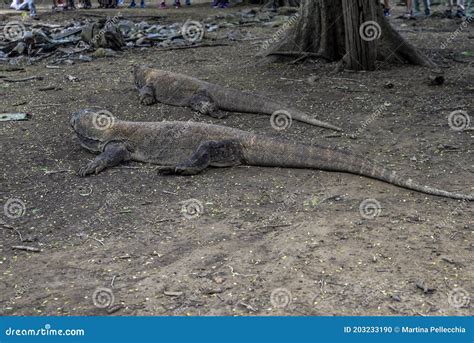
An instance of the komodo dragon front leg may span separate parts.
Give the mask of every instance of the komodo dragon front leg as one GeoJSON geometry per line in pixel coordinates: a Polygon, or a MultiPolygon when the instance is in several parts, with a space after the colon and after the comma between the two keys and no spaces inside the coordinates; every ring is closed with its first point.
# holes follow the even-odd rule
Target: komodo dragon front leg
{"type": "Polygon", "coordinates": [[[95,159],[79,169],[78,175],[83,177],[93,173],[97,174],[109,167],[112,167],[130,159],[130,153],[124,145],[124,144],[116,142],[111,143],[107,144],[102,153],[98,155],[95,159]]]}
{"type": "Polygon", "coordinates": [[[217,119],[221,119],[226,118],[227,114],[219,110],[218,106],[212,95],[205,89],[201,89],[194,93],[191,97],[189,104],[192,110],[204,115],[208,115],[217,119]]]}
{"type": "Polygon", "coordinates": [[[239,142],[230,140],[223,140],[221,141],[208,141],[201,143],[197,149],[188,160],[175,166],[159,167],[159,173],[166,175],[194,175],[201,172],[210,166],[219,167],[230,167],[244,163],[243,159],[242,148],[239,142]]]}
{"type": "Polygon", "coordinates": [[[146,85],[138,89],[139,91],[139,95],[140,103],[146,106],[150,106],[157,102],[154,94],[153,87],[149,86],[150,85],[146,85]]]}

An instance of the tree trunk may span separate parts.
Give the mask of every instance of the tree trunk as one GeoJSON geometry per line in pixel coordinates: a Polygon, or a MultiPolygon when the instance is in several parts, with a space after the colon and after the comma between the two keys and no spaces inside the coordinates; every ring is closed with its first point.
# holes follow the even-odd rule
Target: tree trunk
{"type": "Polygon", "coordinates": [[[392,28],[388,21],[384,18],[380,0],[303,0],[300,9],[299,16],[289,30],[280,37],[273,37],[271,42],[277,41],[259,54],[274,61],[287,60],[296,56],[307,57],[319,57],[331,61],[340,61],[339,67],[357,70],[374,70],[376,59],[382,60],[406,62],[426,66],[433,66],[433,63],[410,44],[396,31],[392,28]]]}
{"type": "Polygon", "coordinates": [[[344,30],[344,24],[343,19],[340,15],[342,12],[342,4],[341,0],[306,0],[300,8],[299,18],[284,37],[261,55],[268,56],[276,56],[276,58],[289,58],[285,52],[293,52],[297,54],[301,54],[308,53],[332,61],[341,59],[345,53],[344,30]]]}
{"type": "Polygon", "coordinates": [[[342,0],[345,28],[346,65],[347,69],[358,70],[375,70],[377,54],[376,41],[380,36],[381,27],[373,20],[376,16],[378,6],[374,1],[358,0],[342,0]]]}

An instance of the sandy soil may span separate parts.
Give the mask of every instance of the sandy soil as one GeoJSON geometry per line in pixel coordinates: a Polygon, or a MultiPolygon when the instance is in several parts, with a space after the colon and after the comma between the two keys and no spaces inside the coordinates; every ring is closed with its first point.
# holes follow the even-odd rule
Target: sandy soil
{"type": "MultiPolygon", "coordinates": [[[[235,113],[223,120],[202,116],[201,121],[229,126],[273,136],[346,149],[360,153],[427,185],[473,193],[473,130],[455,131],[448,126],[448,115],[455,110],[467,111],[473,120],[474,54],[472,27],[463,30],[443,51],[440,47],[460,25],[460,21],[435,18],[422,21],[406,21],[393,17],[391,21],[403,35],[441,65],[447,82],[441,86],[429,85],[430,70],[414,66],[381,64],[378,71],[367,73],[334,72],[335,65],[320,61],[292,64],[257,65],[255,55],[274,29],[255,26],[242,27],[258,40],[230,42],[230,46],[161,52],[158,48],[123,51],[118,56],[48,69],[49,60],[25,67],[25,71],[8,72],[2,64],[0,75],[16,78],[38,75],[45,79],[23,83],[0,83],[1,112],[31,112],[30,121],[1,123],[0,205],[25,204],[23,214],[15,219],[2,213],[0,229],[0,313],[6,315],[458,315],[473,315],[472,303],[466,305],[464,295],[474,294],[473,275],[473,204],[411,192],[384,183],[352,175],[308,170],[244,167],[211,170],[194,177],[165,177],[157,175],[153,165],[130,163],[87,178],[76,177],[75,171],[94,157],[79,146],[69,126],[70,112],[89,107],[108,110],[121,119],[139,121],[188,120],[194,117],[191,110],[160,105],[146,107],[138,104],[138,95],[131,82],[130,69],[135,63],[148,63],[167,70],[181,72],[221,84],[260,93],[314,114],[358,136],[356,140],[296,122],[288,130],[274,131],[267,116],[235,113]],[[373,218],[361,216],[360,205],[368,199],[375,199],[381,207],[373,218]],[[183,214],[183,204],[192,199],[203,206],[199,217],[183,214]],[[114,303],[100,297],[95,300],[106,304],[94,306],[94,292],[102,287],[112,290],[114,303]],[[37,253],[11,249],[19,244],[42,249],[37,253]],[[78,82],[68,81],[67,74],[79,78],[78,82]],[[57,90],[38,90],[51,85],[57,90]]],[[[212,13],[207,6],[178,10],[147,9],[147,13],[163,16],[158,22],[176,22],[191,18],[199,20],[212,13]]],[[[54,23],[85,15],[80,12],[42,16],[41,20],[54,23]]],[[[121,10],[127,15],[141,15],[140,11],[121,10]]],[[[90,13],[106,15],[116,11],[95,11],[90,13]]]]}

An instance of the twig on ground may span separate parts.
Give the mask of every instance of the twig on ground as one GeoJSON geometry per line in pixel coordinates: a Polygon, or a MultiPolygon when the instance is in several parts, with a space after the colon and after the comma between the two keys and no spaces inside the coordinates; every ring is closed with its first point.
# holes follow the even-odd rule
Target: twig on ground
{"type": "Polygon", "coordinates": [[[45,79],[41,76],[30,76],[32,77],[28,77],[19,79],[4,79],[5,82],[13,83],[18,82],[24,82],[34,80],[41,80],[45,79]]]}
{"type": "Polygon", "coordinates": [[[104,246],[105,244],[104,245],[103,240],[100,240],[92,236],[88,236],[88,238],[90,238],[94,240],[104,246]]]}
{"type": "Polygon", "coordinates": [[[41,249],[35,247],[25,246],[12,246],[12,249],[15,250],[22,250],[30,252],[41,252],[41,249]]]}
{"type": "Polygon", "coordinates": [[[177,50],[190,49],[208,47],[229,46],[231,44],[221,43],[217,43],[215,44],[201,44],[197,45],[181,46],[175,47],[163,48],[157,49],[160,51],[168,51],[177,50]]]}
{"type": "Polygon", "coordinates": [[[15,231],[19,236],[21,242],[25,241],[23,239],[20,231],[12,226],[6,224],[2,222],[1,221],[0,225],[7,229],[9,229],[15,231]]]}

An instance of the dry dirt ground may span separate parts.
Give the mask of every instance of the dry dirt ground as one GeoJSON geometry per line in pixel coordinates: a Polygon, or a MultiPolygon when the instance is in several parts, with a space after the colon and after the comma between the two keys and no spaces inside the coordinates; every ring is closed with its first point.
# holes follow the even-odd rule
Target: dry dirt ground
{"type": "MultiPolygon", "coordinates": [[[[255,55],[274,29],[251,26],[242,28],[261,40],[232,41],[229,46],[170,51],[153,48],[120,52],[119,56],[47,69],[48,60],[25,67],[25,72],[0,72],[12,79],[36,75],[44,77],[42,81],[1,84],[1,112],[31,112],[30,121],[1,123],[0,204],[25,203],[24,215],[13,219],[2,213],[0,231],[0,314],[7,315],[473,315],[473,306],[467,297],[473,294],[473,204],[420,194],[354,175],[306,170],[246,167],[210,170],[192,177],[160,177],[152,165],[130,163],[87,178],[77,177],[75,171],[94,157],[78,145],[69,125],[70,112],[89,107],[108,110],[121,119],[139,121],[192,120],[191,110],[160,105],[145,107],[140,105],[129,74],[132,65],[145,62],[167,70],[181,72],[221,84],[260,93],[315,114],[357,136],[355,140],[297,122],[285,131],[274,131],[267,116],[238,113],[222,120],[202,116],[199,120],[294,140],[348,149],[367,156],[427,185],[473,193],[473,130],[455,131],[448,126],[448,115],[455,110],[467,111],[473,120],[474,41],[472,25],[456,35],[443,51],[440,47],[460,25],[460,21],[436,18],[420,21],[405,21],[392,16],[390,20],[404,36],[436,61],[447,78],[444,86],[429,86],[430,71],[416,66],[380,64],[377,71],[368,73],[334,72],[335,65],[320,61],[291,64],[256,65],[255,55]],[[93,292],[102,287],[111,289],[115,300],[108,308],[97,308],[93,302],[93,292]],[[373,218],[361,216],[360,205],[367,199],[376,199],[382,208],[373,218]],[[202,214],[192,217],[183,212],[183,205],[191,199],[202,204],[202,214]],[[38,253],[11,249],[16,245],[36,246],[38,253]],[[67,80],[67,74],[79,78],[78,83],[67,80]],[[50,85],[57,90],[38,91],[50,85]]],[[[163,16],[158,22],[172,23],[191,18],[199,20],[213,13],[207,6],[178,10],[147,9],[145,13],[163,16]]],[[[41,21],[56,22],[84,15],[82,11],[64,14],[42,14],[41,21]]],[[[127,16],[144,14],[139,11],[121,10],[127,16]]],[[[117,11],[92,11],[103,16],[117,11]]]]}

